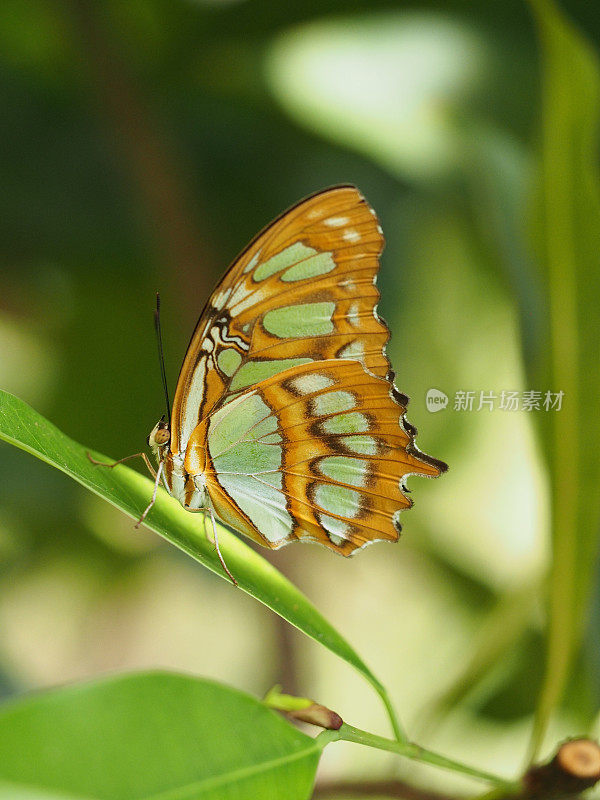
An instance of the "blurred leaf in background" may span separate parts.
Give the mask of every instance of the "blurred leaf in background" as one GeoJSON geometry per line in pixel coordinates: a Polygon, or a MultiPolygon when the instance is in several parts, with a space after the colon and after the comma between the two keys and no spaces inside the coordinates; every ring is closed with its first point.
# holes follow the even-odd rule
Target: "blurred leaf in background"
{"type": "MultiPolygon", "coordinates": [[[[530,373],[564,394],[564,413],[544,418],[544,436],[552,479],[553,557],[549,591],[550,599],[547,663],[534,732],[533,750],[539,749],[552,710],[561,699],[580,646],[587,619],[592,580],[597,571],[598,539],[600,532],[600,427],[588,423],[596,415],[600,388],[600,365],[597,346],[600,339],[598,244],[600,240],[600,188],[597,162],[600,106],[600,65],[597,54],[563,16],[552,0],[533,0],[532,5],[540,35],[543,72],[543,116],[535,232],[548,295],[549,344],[530,367],[530,373]]],[[[598,692],[589,711],[590,719],[597,710],[598,692]]]]}
{"type": "MultiPolygon", "coordinates": [[[[539,168],[540,119],[550,126],[553,112],[569,122],[556,136],[580,132],[570,167],[585,172],[594,133],[591,86],[584,84],[547,117],[551,85],[540,80],[570,81],[563,69],[588,72],[588,48],[572,36],[551,45],[552,19],[545,23],[544,61],[539,60],[536,25],[525,3],[364,2],[247,0],[243,2],[61,2],[6,0],[0,9],[0,90],[2,94],[2,314],[0,319],[1,387],[18,394],[76,439],[117,457],[138,451],[162,408],[151,316],[155,290],[161,290],[168,375],[173,386],[191,330],[211,287],[237,252],[269,220],[302,196],[339,181],[356,183],[379,213],[387,240],[380,273],[381,311],[393,331],[389,352],[423,449],[445,459],[452,468],[442,482],[411,481],[415,507],[405,518],[400,545],[371,548],[350,563],[307,545],[271,556],[390,686],[407,726],[422,724],[424,706],[433,711],[422,742],[506,775],[519,768],[526,749],[544,650],[543,582],[553,549],[550,528],[557,488],[537,422],[563,421],[542,411],[453,410],[457,391],[491,392],[559,389],[541,356],[549,351],[547,276],[530,244],[531,194],[539,168]],[[432,415],[424,402],[430,387],[449,395],[447,410],[432,415]]],[[[358,677],[275,621],[274,617],[148,535],[133,534],[121,516],[27,456],[4,447],[0,451],[0,629],[0,684],[6,694],[117,668],[165,666],[219,678],[258,694],[277,681],[289,692],[319,697],[364,728],[384,730],[385,718],[358,677]]],[[[586,725],[597,689],[596,620],[549,737],[586,725]]],[[[323,776],[391,775],[395,768],[385,755],[338,749],[324,758],[323,776]]],[[[578,456],[590,463],[600,429],[593,387],[586,384],[578,456]]],[[[597,313],[576,308],[584,327],[560,326],[581,341],[580,367],[595,360],[597,313]]],[[[595,47],[600,41],[600,21],[591,4],[571,1],[561,5],[595,47]]],[[[467,784],[444,776],[437,788],[457,792],[467,784]]],[[[592,209],[585,188],[578,184],[573,203],[592,209]]],[[[598,290],[589,282],[581,297],[592,307],[598,290]]],[[[582,607],[584,586],[571,595],[570,611],[582,607]]],[[[592,226],[575,241],[583,249],[593,238],[592,226]]],[[[591,518],[577,527],[593,539],[591,518]]]]}

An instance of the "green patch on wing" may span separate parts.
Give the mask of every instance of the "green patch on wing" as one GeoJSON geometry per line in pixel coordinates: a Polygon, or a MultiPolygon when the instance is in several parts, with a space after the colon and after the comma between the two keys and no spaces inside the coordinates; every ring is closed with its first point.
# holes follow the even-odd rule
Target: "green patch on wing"
{"type": "Polygon", "coordinates": [[[235,374],[229,386],[230,391],[234,392],[256,384],[290,368],[312,362],[311,358],[298,358],[296,359],[256,360],[245,363],[235,374]]]}
{"type": "Polygon", "coordinates": [[[282,281],[291,282],[316,277],[323,274],[326,274],[334,269],[336,264],[330,252],[323,252],[306,259],[302,261],[285,271],[281,277],[282,281]]]}
{"type": "Polygon", "coordinates": [[[324,302],[290,305],[268,311],[263,318],[262,323],[266,331],[279,338],[290,338],[326,335],[333,332],[334,326],[331,318],[335,308],[335,303],[331,301],[324,302]]]}
{"type": "Polygon", "coordinates": [[[360,510],[361,506],[361,498],[358,492],[349,488],[335,484],[318,484],[315,488],[314,495],[315,502],[325,511],[331,514],[343,517],[351,518],[356,516],[360,510]]]}
{"type": "Polygon", "coordinates": [[[370,436],[355,435],[341,437],[340,443],[351,451],[361,455],[372,456],[376,455],[378,452],[378,444],[376,439],[370,436]]]}
{"type": "Polygon", "coordinates": [[[229,496],[246,515],[265,538],[272,542],[280,542],[291,534],[293,525],[287,506],[286,498],[282,491],[282,475],[280,471],[282,460],[282,444],[274,444],[259,438],[273,436],[277,428],[277,418],[258,394],[252,393],[235,398],[213,415],[209,426],[208,444],[218,482],[229,496]]]}
{"type": "Polygon", "coordinates": [[[338,413],[350,410],[356,406],[356,399],[352,393],[345,391],[335,391],[316,396],[312,401],[311,409],[315,415],[326,415],[338,413]]]}
{"type": "Polygon", "coordinates": [[[240,365],[242,359],[240,353],[233,348],[227,348],[220,352],[217,358],[219,369],[226,375],[231,377],[240,365]]]}
{"type": "Polygon", "coordinates": [[[257,476],[250,474],[217,474],[218,481],[228,494],[249,518],[263,537],[272,543],[280,543],[291,535],[293,528],[293,521],[287,509],[287,499],[282,490],[282,476],[280,472],[268,472],[263,475],[257,476]]]}
{"type": "Polygon", "coordinates": [[[316,250],[301,243],[297,242],[282,251],[261,264],[257,267],[252,278],[256,283],[266,279],[281,270],[294,265],[317,254],[316,250]]]}
{"type": "Polygon", "coordinates": [[[254,438],[258,435],[273,433],[277,430],[277,420],[270,409],[257,393],[252,393],[239,396],[222,407],[211,418],[208,435],[208,444],[212,460],[218,459],[228,452],[235,445],[249,438],[254,438]]]}
{"type": "Polygon", "coordinates": [[[369,468],[368,462],[362,459],[345,456],[328,456],[323,458],[319,461],[318,468],[323,475],[341,483],[359,486],[365,486],[369,468]]]}
{"type": "Polygon", "coordinates": [[[281,448],[259,442],[249,442],[239,442],[221,455],[213,460],[215,470],[219,473],[245,473],[250,475],[264,472],[277,470],[281,465],[281,448]]]}
{"type": "Polygon", "coordinates": [[[369,423],[368,419],[364,414],[356,412],[351,412],[335,416],[324,420],[322,424],[324,430],[330,434],[342,434],[365,433],[369,428],[369,423]]]}

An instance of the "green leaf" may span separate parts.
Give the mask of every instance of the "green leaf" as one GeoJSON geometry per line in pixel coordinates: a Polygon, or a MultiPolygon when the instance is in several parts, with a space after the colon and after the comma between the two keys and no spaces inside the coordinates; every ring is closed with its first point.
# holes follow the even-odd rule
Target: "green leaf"
{"type": "Polygon", "coordinates": [[[304,734],[257,699],[213,681],[158,671],[106,678],[8,702],[0,711],[0,800],[182,800],[270,800],[306,800],[311,793],[321,752],[330,743],[344,741],[378,749],[510,789],[514,783],[410,743],[384,738],[343,723],[338,730],[324,730],[314,739],[304,734]]]}
{"type": "MultiPolygon", "coordinates": [[[[88,460],[86,448],[68,437],[16,396],[0,391],[0,437],[59,469],[133,518],[138,519],[152,496],[153,484],[149,479],[123,465],[111,469],[95,466],[88,460]]],[[[396,736],[403,738],[385,689],[350,645],[330,624],[298,589],[262,557],[220,524],[218,536],[224,559],[242,589],[358,670],[375,689],[385,704],[396,736]]],[[[185,511],[179,503],[161,488],[154,505],[145,522],[147,526],[184,551],[218,575],[229,581],[220,564],[214,548],[205,535],[201,516],[185,511]]],[[[94,451],[93,457],[105,462],[112,460],[94,451]]]]}
{"type": "Polygon", "coordinates": [[[598,545],[600,508],[600,427],[595,423],[600,383],[597,316],[600,293],[600,271],[598,267],[598,244],[600,240],[600,200],[597,165],[598,124],[600,108],[600,74],[597,55],[551,0],[531,0],[541,46],[543,94],[540,177],[536,214],[536,235],[548,293],[549,362],[536,371],[544,385],[565,393],[562,410],[541,415],[552,483],[553,540],[553,562],[550,579],[548,647],[546,673],[537,711],[533,748],[537,751],[551,714],[560,700],[583,634],[598,545]]]}
{"type": "Polygon", "coordinates": [[[306,800],[311,793],[319,757],[326,739],[316,740],[305,735],[253,697],[214,682],[186,676],[156,672],[121,676],[63,688],[7,704],[0,712],[0,799],[71,800],[225,800],[278,799],[306,800]]]}

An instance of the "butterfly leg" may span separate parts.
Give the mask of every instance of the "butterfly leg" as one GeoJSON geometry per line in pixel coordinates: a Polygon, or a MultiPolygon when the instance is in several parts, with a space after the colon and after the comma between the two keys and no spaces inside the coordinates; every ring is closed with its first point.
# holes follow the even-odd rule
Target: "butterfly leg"
{"type": "Polygon", "coordinates": [[[137,529],[142,523],[153,506],[156,500],[157,492],[160,479],[163,468],[163,461],[160,461],[155,476],[154,488],[151,500],[134,527],[137,529]]]}
{"type": "MultiPolygon", "coordinates": [[[[222,566],[226,573],[229,577],[234,586],[238,586],[237,582],[228,568],[224,560],[219,547],[217,531],[215,517],[212,508],[208,509],[211,518],[213,531],[214,543],[219,560],[222,566]]],[[[206,514],[205,517],[206,520],[206,514]]]]}
{"type": "Polygon", "coordinates": [[[207,517],[209,514],[209,508],[203,508],[203,519],[204,533],[208,541],[214,546],[215,542],[214,536],[207,527],[207,517]]]}
{"type": "Polygon", "coordinates": [[[156,471],[153,467],[148,457],[145,453],[141,452],[124,457],[112,463],[105,462],[101,462],[93,458],[88,451],[86,454],[91,463],[97,466],[103,466],[111,469],[120,464],[133,458],[142,457],[146,466],[154,478],[156,478],[156,471]]]}

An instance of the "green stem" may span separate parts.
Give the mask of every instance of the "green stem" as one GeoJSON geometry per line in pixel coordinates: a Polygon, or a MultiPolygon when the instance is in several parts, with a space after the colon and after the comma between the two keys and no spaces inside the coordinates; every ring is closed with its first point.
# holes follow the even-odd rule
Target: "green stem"
{"type": "Polygon", "coordinates": [[[377,683],[373,685],[384,704],[390,721],[394,736],[397,741],[401,743],[408,743],[408,737],[403,728],[399,720],[397,713],[385,688],[380,684],[377,683]]]}
{"type": "Polygon", "coordinates": [[[516,783],[512,788],[507,789],[502,787],[497,787],[480,795],[472,800],[512,800],[510,799],[516,800],[516,798],[522,797],[522,787],[516,783]]]}
{"type": "Polygon", "coordinates": [[[317,741],[323,746],[333,741],[347,741],[394,753],[410,759],[435,766],[491,783],[506,796],[515,795],[520,788],[518,782],[508,781],[500,777],[467,765],[426,749],[408,741],[396,741],[384,738],[344,723],[338,731],[325,731],[317,737],[317,741]]]}

